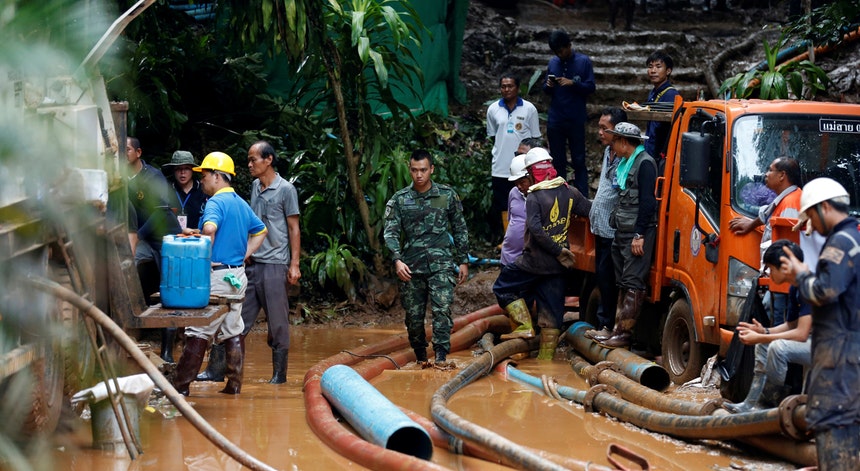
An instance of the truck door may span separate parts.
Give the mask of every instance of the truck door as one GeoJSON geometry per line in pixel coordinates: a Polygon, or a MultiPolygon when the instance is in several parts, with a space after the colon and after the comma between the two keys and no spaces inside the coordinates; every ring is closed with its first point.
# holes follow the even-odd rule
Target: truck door
{"type": "MultiPolygon", "coordinates": [[[[687,310],[695,325],[695,341],[719,345],[719,330],[718,319],[719,301],[724,295],[720,280],[724,278],[724,264],[720,262],[719,243],[720,209],[722,205],[725,167],[723,163],[725,132],[725,119],[715,111],[700,109],[688,110],[677,134],[672,175],[668,175],[668,185],[671,190],[665,216],[666,226],[665,236],[666,246],[664,265],[667,269],[666,278],[682,292],[689,306],[671,306],[669,314],[671,318],[673,308],[687,310]],[[683,160],[687,166],[696,166],[703,182],[696,185],[681,186],[681,165],[683,160]]],[[[681,301],[682,295],[675,298],[681,301]]]]}

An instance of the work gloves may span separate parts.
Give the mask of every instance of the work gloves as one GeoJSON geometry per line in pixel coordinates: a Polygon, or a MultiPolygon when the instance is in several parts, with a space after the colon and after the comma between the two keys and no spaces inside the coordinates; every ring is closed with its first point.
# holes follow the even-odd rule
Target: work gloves
{"type": "Polygon", "coordinates": [[[567,269],[573,269],[575,266],[575,256],[568,248],[563,248],[561,253],[556,257],[559,262],[567,269]]]}

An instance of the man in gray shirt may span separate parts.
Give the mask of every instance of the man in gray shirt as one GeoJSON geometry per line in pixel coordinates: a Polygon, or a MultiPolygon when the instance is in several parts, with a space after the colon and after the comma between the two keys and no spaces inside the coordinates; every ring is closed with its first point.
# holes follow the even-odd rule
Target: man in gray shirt
{"type": "MultiPolygon", "coordinates": [[[[268,318],[268,344],[272,349],[273,375],[269,383],[276,384],[285,383],[290,339],[289,324],[289,304],[287,296],[287,283],[296,285],[301,277],[299,265],[300,243],[299,211],[297,193],[294,185],[279,176],[274,167],[276,157],[274,149],[268,142],[258,141],[251,146],[248,152],[248,165],[251,176],[255,178],[251,191],[251,207],[256,215],[262,220],[268,229],[267,236],[259,250],[246,262],[245,272],[249,281],[242,309],[242,316],[245,326],[242,334],[243,339],[250,331],[262,307],[268,318]]],[[[213,345],[208,368],[197,377],[199,381],[223,381],[220,346],[213,345]]]]}

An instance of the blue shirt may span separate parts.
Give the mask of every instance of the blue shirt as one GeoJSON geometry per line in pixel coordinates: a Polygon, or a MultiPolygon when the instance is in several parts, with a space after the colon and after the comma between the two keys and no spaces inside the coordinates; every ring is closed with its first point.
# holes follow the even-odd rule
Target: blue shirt
{"type": "Polygon", "coordinates": [[[248,237],[266,232],[266,227],[263,223],[254,213],[249,206],[231,187],[220,189],[211,197],[206,204],[200,227],[202,229],[205,224],[215,225],[216,231],[212,249],[212,260],[213,264],[238,265],[243,264],[248,242],[248,237]]]}
{"type": "Polygon", "coordinates": [[[553,87],[549,87],[544,83],[543,88],[545,92],[552,96],[548,112],[548,126],[570,122],[579,123],[585,123],[587,119],[586,106],[586,97],[596,90],[595,80],[591,60],[587,55],[573,51],[571,57],[563,62],[558,56],[554,56],[550,59],[547,69],[547,75],[554,75],[558,77],[565,77],[574,81],[574,85],[561,87],[557,84],[553,87]]]}

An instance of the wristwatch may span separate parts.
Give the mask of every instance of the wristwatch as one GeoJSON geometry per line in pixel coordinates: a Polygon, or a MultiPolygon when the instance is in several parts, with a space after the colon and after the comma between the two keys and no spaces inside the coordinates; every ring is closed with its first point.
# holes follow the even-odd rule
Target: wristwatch
{"type": "Polygon", "coordinates": [[[637,233],[635,233],[633,239],[634,240],[638,240],[643,238],[643,236],[641,234],[637,233]]]}

